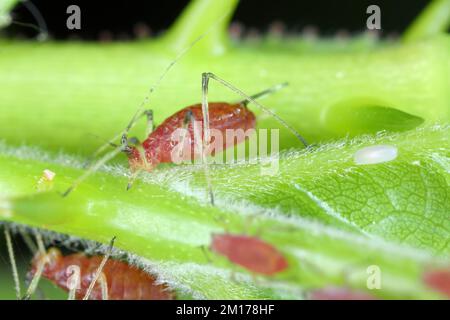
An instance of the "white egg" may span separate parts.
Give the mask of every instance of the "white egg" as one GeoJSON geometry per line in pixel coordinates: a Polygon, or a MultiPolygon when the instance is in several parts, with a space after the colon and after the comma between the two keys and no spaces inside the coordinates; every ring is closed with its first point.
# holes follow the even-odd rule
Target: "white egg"
{"type": "Polygon", "coordinates": [[[397,158],[398,152],[397,147],[390,145],[376,145],[374,146],[366,147],[359,150],[354,154],[354,160],[355,164],[359,165],[376,164],[391,161],[397,158]]]}

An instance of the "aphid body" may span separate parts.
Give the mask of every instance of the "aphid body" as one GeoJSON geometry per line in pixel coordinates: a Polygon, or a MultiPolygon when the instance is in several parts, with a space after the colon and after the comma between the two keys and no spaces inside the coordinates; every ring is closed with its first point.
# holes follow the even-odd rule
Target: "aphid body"
{"type": "Polygon", "coordinates": [[[244,235],[222,234],[217,234],[212,236],[211,250],[228,258],[233,263],[241,266],[255,273],[265,275],[272,275],[284,271],[288,266],[288,262],[280,252],[272,245],[258,238],[244,235]]]}
{"type": "MultiPolygon", "coordinates": [[[[151,133],[141,145],[144,151],[145,159],[142,159],[142,153],[135,147],[130,148],[128,154],[131,169],[143,166],[148,170],[150,170],[160,163],[169,163],[173,162],[172,155],[173,149],[178,145],[173,141],[172,133],[177,129],[182,128],[185,124],[187,132],[187,142],[190,146],[190,153],[184,155],[187,161],[201,156],[201,150],[195,147],[195,137],[202,139],[204,132],[202,106],[201,104],[196,104],[182,109],[169,117],[151,133]],[[193,122],[198,125],[194,127],[193,122]],[[186,122],[190,117],[190,121],[186,122]]],[[[209,128],[217,130],[225,137],[227,129],[247,131],[246,130],[255,128],[255,115],[247,108],[245,103],[237,103],[233,104],[222,102],[213,102],[209,104],[209,128]]],[[[227,147],[225,138],[222,145],[216,146],[215,152],[219,152],[227,147]]],[[[242,142],[241,136],[236,135],[236,144],[242,142]]]]}
{"type": "MultiPolygon", "coordinates": [[[[108,291],[108,299],[113,300],[161,300],[174,299],[174,295],[164,284],[156,284],[156,279],[147,273],[139,269],[117,260],[109,259],[103,267],[102,272],[106,279],[108,291]]],[[[93,256],[89,257],[81,253],[72,254],[65,256],[56,248],[50,248],[46,255],[48,259],[43,271],[42,276],[61,288],[69,292],[69,277],[73,275],[69,271],[71,266],[78,266],[80,269],[80,284],[79,288],[76,292],[76,298],[79,299],[83,298],[103,258],[102,256],[93,256]]],[[[102,291],[98,281],[89,297],[93,300],[102,300],[102,291]]],[[[38,253],[33,260],[29,276],[34,276],[39,262],[42,257],[38,253]]]]}

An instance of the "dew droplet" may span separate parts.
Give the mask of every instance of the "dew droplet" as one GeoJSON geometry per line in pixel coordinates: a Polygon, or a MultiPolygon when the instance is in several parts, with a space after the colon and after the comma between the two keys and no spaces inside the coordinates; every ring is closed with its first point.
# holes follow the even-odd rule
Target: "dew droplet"
{"type": "Polygon", "coordinates": [[[396,147],[391,145],[376,145],[374,146],[366,147],[359,150],[354,154],[354,160],[355,164],[359,165],[376,164],[391,161],[397,158],[398,152],[396,147]]]}

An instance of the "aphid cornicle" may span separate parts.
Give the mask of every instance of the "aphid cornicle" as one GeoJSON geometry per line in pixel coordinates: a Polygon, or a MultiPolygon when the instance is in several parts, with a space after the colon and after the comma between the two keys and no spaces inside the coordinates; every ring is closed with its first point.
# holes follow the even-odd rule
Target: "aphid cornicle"
{"type": "Polygon", "coordinates": [[[212,238],[212,242],[210,248],[213,252],[226,257],[233,263],[242,267],[254,273],[270,276],[281,272],[288,268],[288,263],[285,257],[272,245],[256,237],[243,235],[225,234],[215,234],[212,238]]]}
{"type": "MultiPolygon", "coordinates": [[[[162,284],[156,284],[156,279],[147,273],[139,269],[119,260],[108,259],[101,270],[107,284],[108,300],[166,300],[175,298],[174,293],[166,286],[162,284]]],[[[75,295],[76,299],[82,299],[85,295],[103,258],[102,256],[93,256],[89,257],[81,253],[77,253],[63,256],[59,249],[55,248],[50,248],[46,254],[47,261],[42,272],[42,276],[61,288],[69,292],[69,278],[71,275],[68,271],[71,266],[78,266],[80,271],[80,286],[75,295]]],[[[92,300],[102,300],[102,290],[99,282],[97,282],[89,296],[92,300]]],[[[33,259],[29,276],[30,277],[34,276],[38,267],[39,261],[43,258],[39,252],[33,259]]]]}

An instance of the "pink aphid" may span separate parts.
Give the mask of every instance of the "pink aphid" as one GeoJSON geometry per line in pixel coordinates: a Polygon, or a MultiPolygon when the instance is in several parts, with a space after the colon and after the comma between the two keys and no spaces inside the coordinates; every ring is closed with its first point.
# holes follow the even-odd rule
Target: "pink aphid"
{"type": "Polygon", "coordinates": [[[437,291],[450,298],[450,269],[437,269],[435,270],[431,270],[424,273],[423,278],[424,283],[429,287],[437,291]]]}
{"type": "Polygon", "coordinates": [[[375,297],[367,293],[360,291],[352,290],[348,288],[331,287],[322,288],[317,290],[312,291],[308,297],[312,300],[376,300],[375,297]]]}
{"type": "Polygon", "coordinates": [[[272,245],[256,237],[242,235],[224,234],[216,234],[212,236],[211,250],[218,254],[226,257],[233,263],[243,267],[252,272],[265,275],[273,275],[282,271],[288,267],[288,262],[280,252],[272,245]]]}
{"type": "MultiPolygon", "coordinates": [[[[134,170],[141,168],[150,171],[160,163],[173,163],[173,151],[178,144],[174,143],[172,135],[175,130],[183,127],[183,123],[189,113],[192,120],[199,123],[200,131],[197,133],[199,137],[203,137],[203,116],[201,104],[196,104],[184,108],[169,117],[151,133],[141,145],[142,149],[146,151],[142,154],[136,147],[130,147],[126,149],[128,156],[130,168],[134,170]],[[144,154],[146,159],[142,159],[144,154]]],[[[246,130],[255,128],[256,120],[255,116],[252,111],[248,109],[245,102],[234,103],[218,102],[209,102],[209,127],[219,131],[225,136],[227,130],[246,130]]],[[[189,139],[190,147],[186,160],[198,158],[200,155],[195,147],[195,139],[189,139]]],[[[225,139],[222,145],[216,145],[216,152],[235,145],[227,145],[225,139]]],[[[191,121],[187,127],[190,137],[195,137],[194,128],[191,121]]],[[[236,144],[242,143],[245,140],[237,139],[236,144]]]]}

